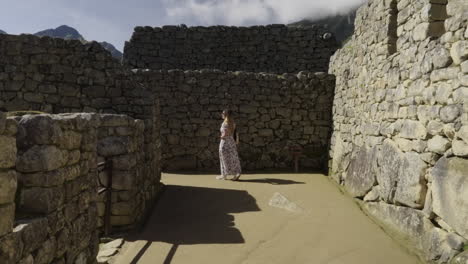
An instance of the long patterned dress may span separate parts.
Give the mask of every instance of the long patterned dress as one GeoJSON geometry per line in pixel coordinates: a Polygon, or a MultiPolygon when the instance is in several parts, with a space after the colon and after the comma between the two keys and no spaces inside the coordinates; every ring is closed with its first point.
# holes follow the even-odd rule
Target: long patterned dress
{"type": "Polygon", "coordinates": [[[236,143],[233,136],[229,132],[228,125],[223,122],[220,130],[222,135],[228,135],[223,139],[221,139],[219,147],[219,155],[220,159],[221,175],[225,176],[230,175],[236,175],[241,174],[241,168],[239,159],[237,149],[236,143]]]}

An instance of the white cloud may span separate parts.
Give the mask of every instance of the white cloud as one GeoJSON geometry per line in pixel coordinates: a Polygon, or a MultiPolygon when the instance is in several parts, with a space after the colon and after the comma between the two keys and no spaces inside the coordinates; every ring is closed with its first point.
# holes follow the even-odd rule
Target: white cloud
{"type": "Polygon", "coordinates": [[[191,21],[197,23],[208,25],[213,24],[240,25],[271,23],[288,23],[307,18],[320,18],[331,14],[342,13],[358,5],[363,4],[367,0],[329,0],[325,1],[321,0],[164,0],[165,8],[167,16],[173,21],[191,21]]]}

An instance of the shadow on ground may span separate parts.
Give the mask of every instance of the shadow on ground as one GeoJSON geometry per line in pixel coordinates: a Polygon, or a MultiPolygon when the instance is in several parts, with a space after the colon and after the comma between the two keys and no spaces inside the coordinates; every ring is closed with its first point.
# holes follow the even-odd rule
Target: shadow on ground
{"type": "Polygon", "coordinates": [[[282,185],[301,184],[305,184],[305,182],[299,182],[291,180],[277,179],[269,178],[266,178],[262,179],[239,179],[238,182],[253,183],[263,183],[275,185],[282,185]]]}
{"type": "Polygon", "coordinates": [[[126,240],[130,241],[143,240],[149,241],[145,245],[135,257],[131,264],[138,263],[138,262],[152,243],[158,241],[168,243],[173,245],[164,263],[170,263],[179,245],[202,244],[230,244],[245,243],[244,239],[241,233],[234,225],[234,218],[231,214],[236,213],[260,211],[255,199],[246,191],[197,187],[168,185],[163,195],[153,211],[142,232],[130,235],[126,240]]]}

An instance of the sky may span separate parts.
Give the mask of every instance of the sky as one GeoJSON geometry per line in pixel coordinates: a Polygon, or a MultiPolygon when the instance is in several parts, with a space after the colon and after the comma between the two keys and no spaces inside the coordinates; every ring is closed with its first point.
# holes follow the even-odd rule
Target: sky
{"type": "Polygon", "coordinates": [[[290,23],[306,18],[320,18],[327,15],[341,13],[362,3],[367,0],[0,0],[0,29],[10,34],[33,33],[46,29],[55,28],[61,25],[67,25],[75,28],[88,40],[106,41],[115,45],[119,50],[123,50],[124,42],[129,40],[135,26],[155,26],[186,24],[187,26],[204,25],[229,25],[242,26],[281,23],[290,23]]]}

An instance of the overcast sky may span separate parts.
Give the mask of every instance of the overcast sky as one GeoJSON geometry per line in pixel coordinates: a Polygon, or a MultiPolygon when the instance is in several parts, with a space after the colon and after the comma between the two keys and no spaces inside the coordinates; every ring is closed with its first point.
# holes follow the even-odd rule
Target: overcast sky
{"type": "Polygon", "coordinates": [[[184,24],[189,25],[244,25],[282,23],[290,23],[304,18],[317,17],[344,11],[366,1],[364,0],[124,0],[0,0],[0,29],[12,34],[31,33],[50,28],[54,28],[65,24],[75,28],[88,40],[106,41],[115,45],[118,49],[122,50],[125,41],[130,38],[134,27],[140,25],[158,26],[184,24]]]}

